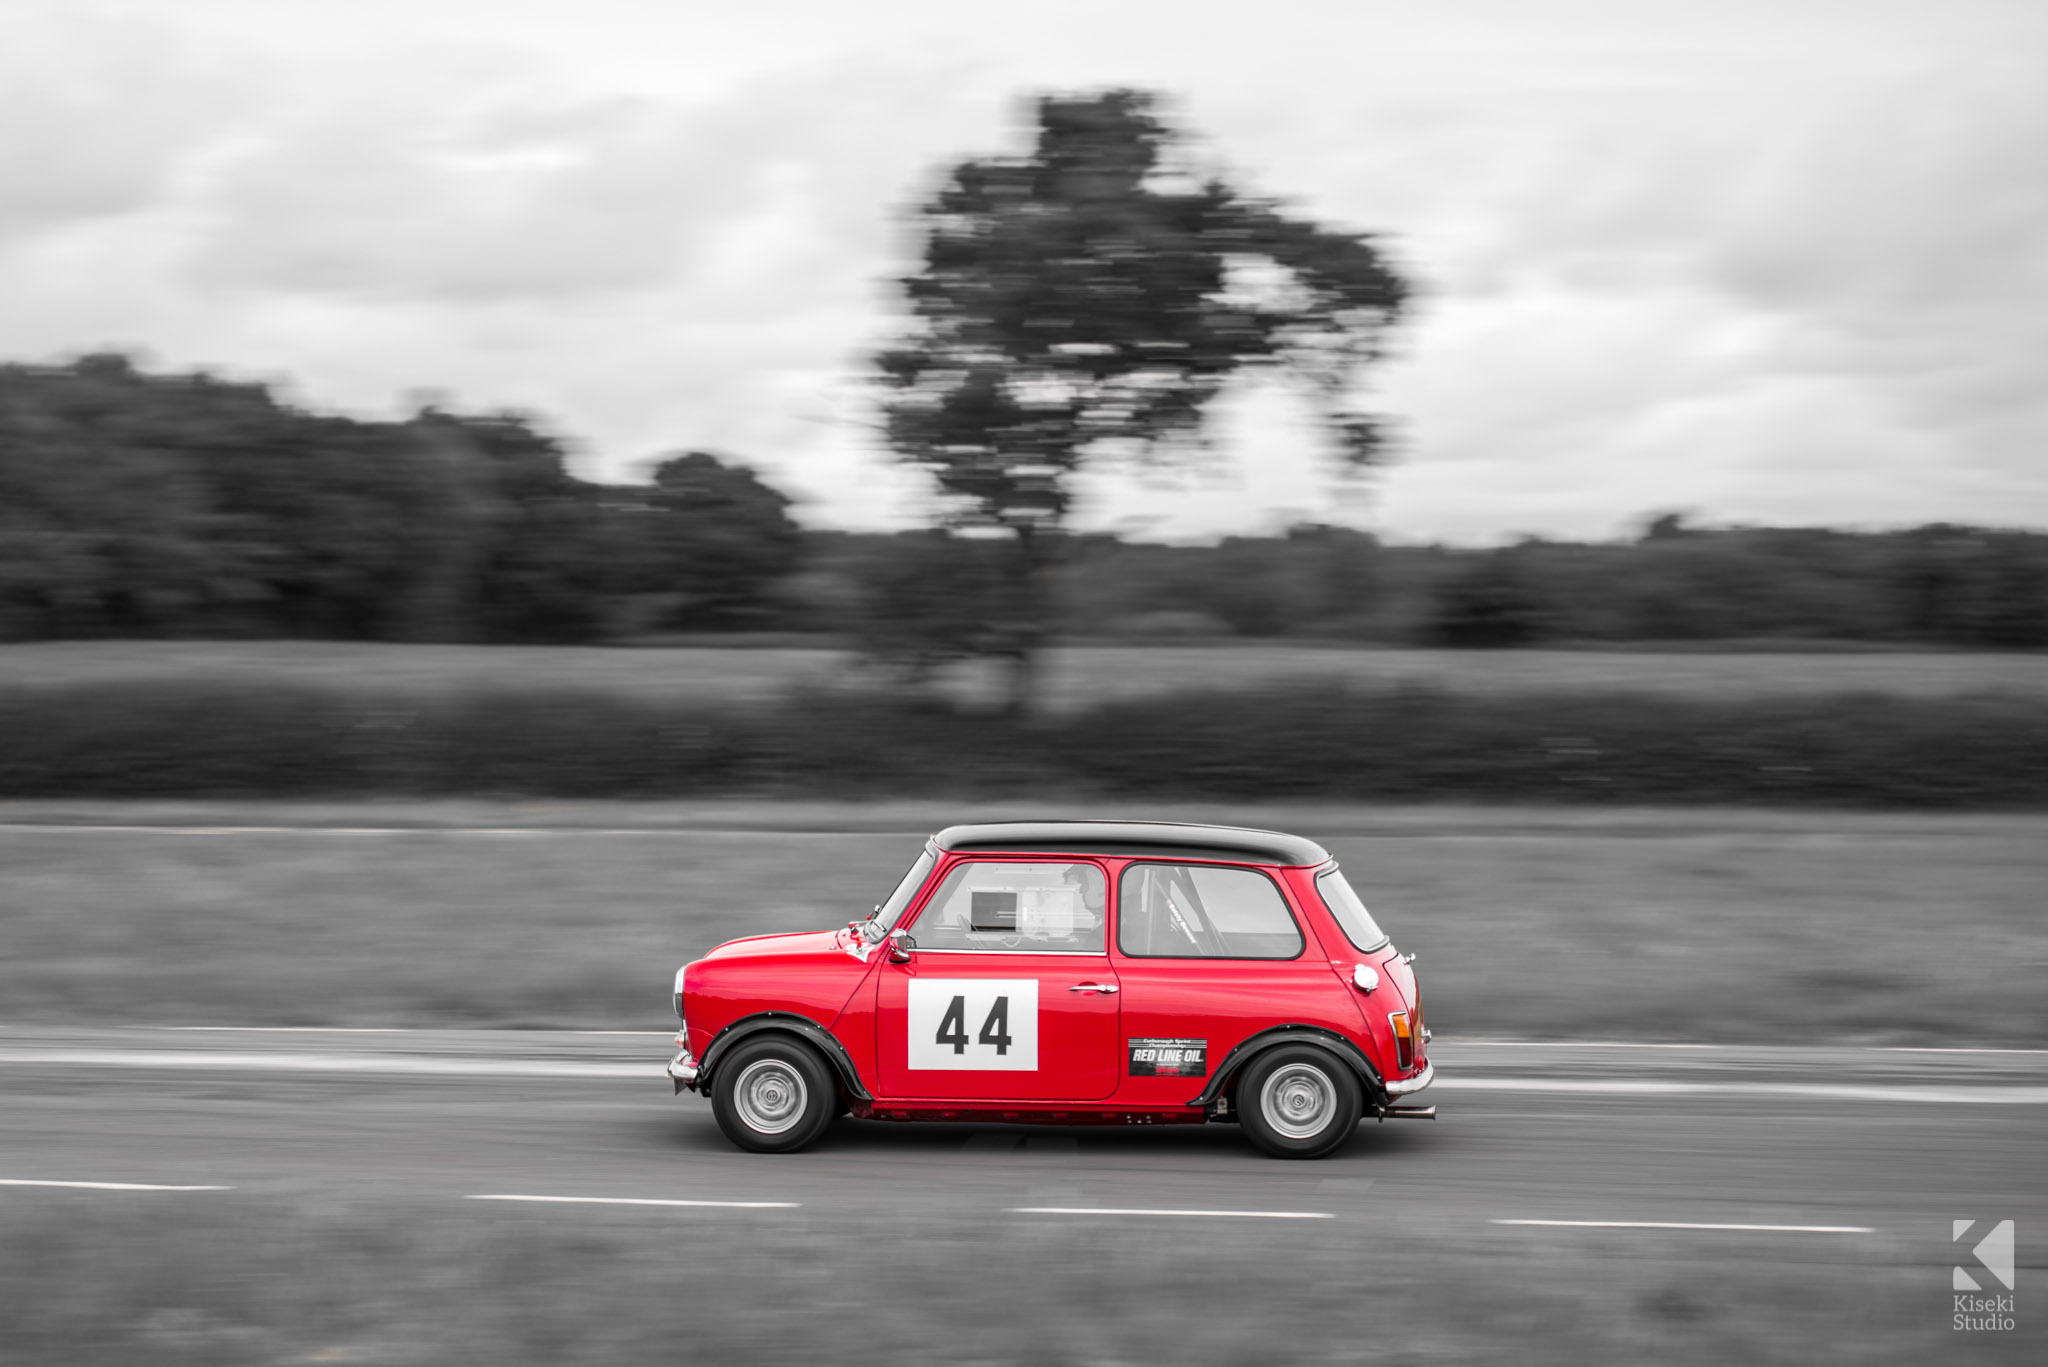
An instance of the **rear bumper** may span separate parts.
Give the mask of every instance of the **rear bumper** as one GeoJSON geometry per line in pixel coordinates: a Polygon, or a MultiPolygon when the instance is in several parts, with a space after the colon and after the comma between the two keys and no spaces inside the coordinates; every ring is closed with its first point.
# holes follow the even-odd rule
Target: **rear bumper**
{"type": "Polygon", "coordinates": [[[1385,1089],[1389,1098],[1397,1098],[1413,1094],[1427,1088],[1434,1079],[1434,1064],[1426,1060],[1422,1072],[1412,1078],[1404,1080],[1391,1080],[1385,1083],[1385,1089]]]}

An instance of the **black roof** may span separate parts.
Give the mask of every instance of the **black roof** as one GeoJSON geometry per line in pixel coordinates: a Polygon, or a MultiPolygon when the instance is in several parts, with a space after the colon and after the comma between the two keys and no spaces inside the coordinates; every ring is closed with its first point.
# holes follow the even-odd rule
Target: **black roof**
{"type": "Polygon", "coordinates": [[[1184,823],[1090,820],[1044,820],[955,825],[938,832],[932,839],[942,849],[955,852],[1041,852],[1146,857],[1167,857],[1291,866],[1314,866],[1332,858],[1320,844],[1304,838],[1272,831],[1184,823]]]}

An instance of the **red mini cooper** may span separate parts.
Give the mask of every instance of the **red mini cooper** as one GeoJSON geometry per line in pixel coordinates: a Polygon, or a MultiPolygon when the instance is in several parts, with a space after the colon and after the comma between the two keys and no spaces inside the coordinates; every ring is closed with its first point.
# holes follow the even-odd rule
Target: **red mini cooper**
{"type": "Polygon", "coordinates": [[[681,1025],[669,1077],[710,1097],[719,1127],[742,1149],[787,1153],[811,1144],[840,1113],[871,1119],[1126,1124],[1237,1122],[1273,1156],[1323,1157],[1347,1143],[1362,1115],[1432,1118],[1435,1109],[1397,1105],[1433,1080],[1412,955],[1398,954],[1323,847],[1305,838],[1258,830],[1148,822],[1038,821],[954,826],[938,833],[874,915],[838,931],[755,936],[726,943],[677,973],[674,1000],[681,1025]]]}

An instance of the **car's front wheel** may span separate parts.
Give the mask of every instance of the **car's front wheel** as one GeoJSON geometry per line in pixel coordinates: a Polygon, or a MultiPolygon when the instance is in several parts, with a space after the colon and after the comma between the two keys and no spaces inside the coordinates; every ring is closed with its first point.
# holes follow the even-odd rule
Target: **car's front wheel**
{"type": "Polygon", "coordinates": [[[829,1068],[809,1045],[788,1037],[771,1037],[736,1045],[730,1056],[719,1061],[712,1089],[713,1115],[724,1134],[739,1147],[755,1152],[784,1153],[798,1151],[818,1139],[839,1109],[839,1096],[829,1068]]]}
{"type": "Polygon", "coordinates": [[[1237,1107],[1242,1125],[1251,1141],[1271,1156],[1289,1158],[1320,1158],[1335,1152],[1352,1138],[1363,1109],[1362,1089],[1353,1071],[1329,1052],[1312,1046],[1288,1045],[1267,1050],[1247,1066],[1237,1089],[1237,1107]]]}

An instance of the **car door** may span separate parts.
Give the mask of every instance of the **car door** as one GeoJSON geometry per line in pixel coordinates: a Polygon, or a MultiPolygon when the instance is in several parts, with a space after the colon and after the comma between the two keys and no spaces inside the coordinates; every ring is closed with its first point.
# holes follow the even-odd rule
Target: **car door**
{"type": "Polygon", "coordinates": [[[1102,867],[1089,861],[976,859],[955,863],[909,927],[916,944],[908,963],[884,961],[877,970],[877,1034],[881,1088],[887,1098],[908,1100],[1092,1101],[1107,1098],[1117,1085],[1120,1069],[1119,984],[1107,951],[1107,879],[1102,867]]]}
{"type": "Polygon", "coordinates": [[[1226,865],[1139,861],[1125,866],[1119,875],[1115,943],[1127,1053],[1120,1101],[1180,1105],[1201,1091],[1206,1079],[1234,1046],[1262,1029],[1289,1023],[1321,1025],[1352,1037],[1360,1031],[1360,1015],[1313,938],[1303,931],[1278,881],[1259,869],[1226,865]]]}

